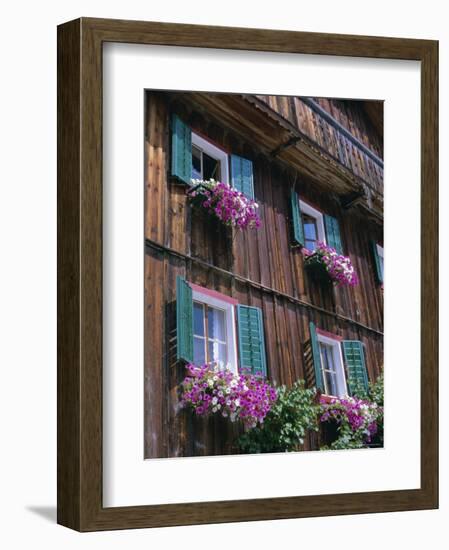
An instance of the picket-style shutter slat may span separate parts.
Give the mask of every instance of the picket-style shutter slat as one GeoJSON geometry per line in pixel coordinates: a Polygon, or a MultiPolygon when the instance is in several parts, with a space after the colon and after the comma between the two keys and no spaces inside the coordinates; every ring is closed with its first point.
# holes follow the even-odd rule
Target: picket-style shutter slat
{"type": "Polygon", "coordinates": [[[177,276],[176,282],[177,296],[177,359],[192,363],[194,359],[193,354],[193,308],[192,289],[183,277],[177,276]]]}
{"type": "Polygon", "coordinates": [[[342,344],[345,361],[347,372],[347,377],[348,391],[351,396],[357,396],[361,397],[365,396],[368,390],[368,379],[365,359],[364,348],[362,342],[354,340],[344,340],[342,344]]]}
{"type": "Polygon", "coordinates": [[[325,391],[321,365],[321,359],[315,324],[312,322],[309,323],[310,333],[310,339],[312,351],[314,372],[315,372],[315,384],[317,389],[323,392],[325,391]]]}
{"type": "Polygon", "coordinates": [[[267,376],[266,358],[263,321],[262,312],[260,308],[242,305],[237,305],[237,314],[239,345],[239,358],[240,368],[249,370],[252,374],[267,376]]]}
{"type": "Polygon", "coordinates": [[[375,266],[375,271],[376,279],[378,283],[383,283],[383,276],[380,258],[378,253],[377,244],[375,241],[371,241],[372,252],[375,266]]]}
{"type": "Polygon", "coordinates": [[[301,215],[299,196],[292,188],[291,193],[291,213],[292,233],[293,245],[298,246],[304,246],[305,242],[304,234],[304,230],[302,222],[301,215]]]}
{"type": "Polygon", "coordinates": [[[190,127],[183,122],[176,114],[173,113],[171,130],[172,134],[171,174],[186,184],[191,184],[192,170],[192,133],[190,127]]]}
{"type": "Polygon", "coordinates": [[[337,219],[333,217],[328,215],[324,215],[324,222],[326,234],[327,245],[335,249],[338,254],[343,254],[343,250],[342,246],[340,229],[339,224],[337,219]]]}
{"type": "Polygon", "coordinates": [[[236,155],[231,155],[231,176],[232,186],[236,189],[241,192],[247,197],[254,200],[253,164],[252,161],[236,155]]]}

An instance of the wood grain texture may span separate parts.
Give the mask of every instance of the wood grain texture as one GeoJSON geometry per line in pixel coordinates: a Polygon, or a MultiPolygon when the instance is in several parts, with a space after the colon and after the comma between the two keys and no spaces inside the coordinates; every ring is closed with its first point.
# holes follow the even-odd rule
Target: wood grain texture
{"type": "MultiPolygon", "coordinates": [[[[226,126],[226,114],[211,117],[202,105],[227,102],[220,94],[203,94],[200,109],[190,93],[169,94],[158,91],[146,93],[146,144],[147,157],[145,178],[147,194],[145,215],[147,247],[145,287],[146,291],[146,308],[145,329],[147,354],[144,367],[146,386],[145,458],[222,454],[225,448],[234,454],[236,428],[217,419],[194,421],[179,410],[179,384],[185,373],[184,365],[171,359],[167,367],[166,357],[175,358],[176,335],[174,329],[175,282],[178,272],[194,283],[237,298],[233,282],[239,281],[238,303],[260,307],[263,313],[269,379],[275,383],[291,385],[296,380],[305,378],[303,347],[309,336],[309,323],[313,314],[316,326],[347,339],[355,339],[364,342],[369,379],[375,381],[383,364],[383,292],[376,280],[371,241],[383,242],[383,223],[369,221],[361,210],[342,208],[337,192],[330,193],[319,180],[313,181],[300,171],[289,172],[281,160],[260,152],[247,140],[226,126]],[[260,230],[233,233],[192,207],[186,197],[186,186],[171,178],[165,159],[170,155],[169,126],[173,114],[178,115],[196,133],[205,137],[222,149],[251,159],[253,164],[255,194],[262,222],[260,230]],[[308,275],[300,251],[291,247],[290,196],[292,181],[301,199],[339,220],[345,254],[350,256],[360,277],[360,284],[353,288],[325,287],[308,275]],[[163,307],[161,289],[167,289],[169,294],[163,307]],[[188,217],[191,229],[186,231],[188,217]],[[167,403],[171,414],[166,415],[167,403]],[[181,440],[192,444],[180,445],[181,440]]],[[[340,102],[340,108],[350,111],[345,123],[355,118],[354,126],[366,130],[366,120],[358,117],[357,106],[340,102]]],[[[267,102],[278,112],[293,102],[289,97],[258,97],[267,102]]],[[[232,95],[232,103],[252,100],[232,95]]],[[[313,129],[318,122],[313,116],[308,125],[313,129]]],[[[366,133],[366,139],[375,140],[377,136],[366,133]]],[[[310,439],[307,448],[317,449],[310,439]]],[[[311,110],[304,116],[311,118],[311,110]]]]}
{"type": "MultiPolygon", "coordinates": [[[[58,27],[58,402],[58,523],[82,531],[257,520],[434,508],[438,506],[438,459],[437,248],[438,244],[437,189],[438,44],[432,41],[309,33],[126,21],[82,19],[58,27]],[[106,40],[116,42],[244,49],[250,50],[420,60],[422,69],[422,400],[421,459],[422,489],[352,494],[131,507],[103,508],[102,501],[102,231],[101,224],[102,190],[102,43],[106,40]]],[[[244,284],[235,281],[232,291],[237,297],[245,292],[244,284]]],[[[252,291],[250,300],[266,301],[267,297],[252,291]]],[[[216,282],[218,276],[209,274],[211,284],[224,285],[216,282]]],[[[300,296],[308,291],[299,286],[296,291],[300,296]]],[[[277,283],[287,289],[288,279],[277,283]]],[[[182,242],[171,241],[172,246],[182,246],[182,242]]],[[[181,438],[180,446],[189,444],[181,438]]],[[[265,267],[264,277],[271,276],[265,267]]],[[[247,264],[245,270],[254,269],[247,264]]]]}

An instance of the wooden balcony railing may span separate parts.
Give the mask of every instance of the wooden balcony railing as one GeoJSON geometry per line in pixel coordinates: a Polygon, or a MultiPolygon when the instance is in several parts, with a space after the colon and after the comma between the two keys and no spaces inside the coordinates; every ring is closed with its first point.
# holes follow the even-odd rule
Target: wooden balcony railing
{"type": "Polygon", "coordinates": [[[351,102],[336,101],[322,100],[308,98],[277,96],[265,96],[259,95],[258,99],[270,107],[270,109],[306,136],[334,159],[363,181],[374,191],[379,194],[383,194],[383,180],[382,137],[377,135],[356,109],[356,101],[353,107],[347,107],[351,102]],[[331,114],[332,109],[322,108],[325,101],[335,109],[349,108],[349,112],[344,115],[345,125],[331,114]]]}

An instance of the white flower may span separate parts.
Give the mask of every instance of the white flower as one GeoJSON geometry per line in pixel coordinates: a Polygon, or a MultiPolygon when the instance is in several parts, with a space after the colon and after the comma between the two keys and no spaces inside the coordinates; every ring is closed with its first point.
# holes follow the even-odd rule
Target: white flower
{"type": "Polygon", "coordinates": [[[230,394],[230,390],[231,391],[229,387],[227,388],[226,389],[226,394],[230,394]]]}
{"type": "Polygon", "coordinates": [[[209,387],[213,387],[214,383],[212,379],[209,379],[208,382],[209,387]]]}
{"type": "Polygon", "coordinates": [[[217,381],[218,380],[218,376],[216,375],[213,376],[213,381],[217,381]]]}
{"type": "Polygon", "coordinates": [[[218,399],[217,397],[213,397],[212,400],[212,404],[215,405],[218,403],[218,399]]]}
{"type": "Polygon", "coordinates": [[[235,406],[237,406],[237,408],[240,404],[240,403],[239,399],[236,399],[235,402],[235,406]]]}
{"type": "Polygon", "coordinates": [[[217,412],[217,407],[213,407],[212,410],[213,413],[217,412]]]}

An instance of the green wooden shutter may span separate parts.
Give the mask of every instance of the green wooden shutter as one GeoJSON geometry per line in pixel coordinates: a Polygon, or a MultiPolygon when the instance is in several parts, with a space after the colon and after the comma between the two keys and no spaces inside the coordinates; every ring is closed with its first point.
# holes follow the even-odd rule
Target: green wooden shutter
{"type": "Polygon", "coordinates": [[[347,373],[348,392],[352,396],[365,397],[368,391],[368,379],[364,353],[364,349],[363,345],[360,341],[352,340],[344,340],[342,343],[347,373]]]}
{"type": "Polygon", "coordinates": [[[375,241],[371,241],[371,244],[373,256],[375,267],[375,271],[376,279],[378,283],[383,283],[383,276],[381,262],[379,256],[377,247],[377,243],[375,241]]]}
{"type": "Polygon", "coordinates": [[[250,199],[254,199],[253,167],[252,161],[235,155],[231,155],[231,176],[232,186],[241,192],[250,199]]]}
{"type": "Polygon", "coordinates": [[[324,383],[321,365],[321,357],[320,352],[319,345],[316,333],[316,328],[314,323],[310,321],[309,325],[310,331],[310,339],[312,351],[314,371],[315,373],[315,382],[316,388],[323,392],[325,391],[324,383]]]}
{"type": "Polygon", "coordinates": [[[292,232],[293,244],[297,246],[304,246],[305,242],[303,225],[301,217],[300,205],[299,200],[299,196],[292,188],[291,193],[291,212],[292,232]]]}
{"type": "Polygon", "coordinates": [[[192,141],[191,130],[177,115],[173,114],[172,117],[172,125],[171,129],[172,133],[171,170],[172,175],[190,186],[192,174],[192,141]]]}
{"type": "Polygon", "coordinates": [[[260,375],[267,376],[266,358],[262,312],[260,308],[241,305],[237,305],[238,334],[239,340],[239,361],[241,369],[249,369],[251,373],[260,375]]]}
{"type": "Polygon", "coordinates": [[[339,224],[337,219],[333,217],[328,215],[324,215],[324,221],[325,229],[326,233],[327,245],[334,248],[338,254],[343,254],[339,224]]]}
{"type": "Polygon", "coordinates": [[[176,282],[177,298],[177,359],[189,362],[193,362],[193,310],[192,289],[183,277],[177,276],[176,282]]]}

